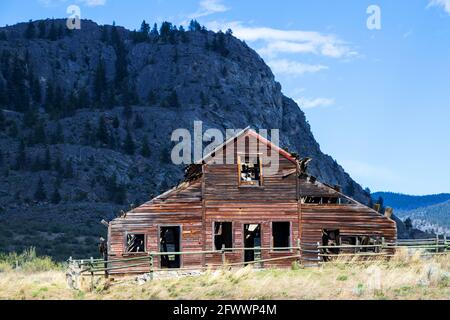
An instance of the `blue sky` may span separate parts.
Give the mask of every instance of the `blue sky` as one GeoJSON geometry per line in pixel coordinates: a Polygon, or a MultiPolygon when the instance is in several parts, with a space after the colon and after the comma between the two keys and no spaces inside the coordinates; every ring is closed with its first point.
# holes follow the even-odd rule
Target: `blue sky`
{"type": "Polygon", "coordinates": [[[235,1],[229,0],[132,0],[16,0],[0,2],[0,25],[51,17],[67,17],[66,8],[71,4],[80,5],[82,19],[89,18],[101,24],[115,22],[130,29],[137,29],[143,19],[152,22],[170,21],[177,24],[184,24],[191,18],[197,18],[201,23],[214,30],[232,28],[235,35],[257,50],[271,67],[285,94],[300,103],[324,152],[333,156],[358,182],[374,191],[383,190],[415,194],[450,192],[450,22],[450,0],[351,0],[347,1],[303,0],[266,1],[256,0],[235,1]],[[368,30],[366,22],[370,15],[366,12],[369,5],[377,5],[381,11],[381,30],[368,30]]]}

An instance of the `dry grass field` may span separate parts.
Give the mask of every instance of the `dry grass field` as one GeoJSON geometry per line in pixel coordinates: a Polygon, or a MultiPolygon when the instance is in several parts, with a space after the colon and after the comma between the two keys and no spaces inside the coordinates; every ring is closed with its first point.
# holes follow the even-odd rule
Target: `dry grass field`
{"type": "Polygon", "coordinates": [[[210,271],[200,276],[171,279],[159,279],[139,285],[133,277],[117,279],[110,283],[100,278],[96,280],[97,284],[93,292],[89,290],[90,278],[83,280],[81,290],[68,289],[64,268],[53,263],[50,259],[33,257],[32,251],[17,269],[12,263],[13,259],[0,261],[0,299],[33,299],[37,300],[48,299],[135,299],[139,300],[158,299],[240,299],[248,300],[257,299],[305,299],[309,300],[376,299],[450,299],[450,255],[445,255],[422,259],[419,254],[411,256],[402,251],[389,261],[351,262],[337,261],[318,268],[306,268],[256,270],[249,268],[234,270],[222,270],[210,271]]]}

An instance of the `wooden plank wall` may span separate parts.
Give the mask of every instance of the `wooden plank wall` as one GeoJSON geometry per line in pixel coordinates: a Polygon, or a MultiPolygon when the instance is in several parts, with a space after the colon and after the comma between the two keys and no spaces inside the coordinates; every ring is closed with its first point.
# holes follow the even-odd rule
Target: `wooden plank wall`
{"type": "MultiPolygon", "coordinates": [[[[146,254],[127,254],[124,252],[126,235],[128,233],[146,234],[146,252],[159,252],[159,244],[160,238],[159,231],[159,227],[164,226],[181,226],[181,251],[202,251],[202,213],[201,190],[201,180],[193,183],[185,188],[172,193],[161,199],[157,199],[153,202],[149,202],[127,214],[126,218],[120,218],[113,220],[110,224],[109,253],[111,259],[129,258],[148,255],[146,254]]],[[[182,258],[182,266],[201,265],[201,255],[189,255],[182,258]]],[[[149,271],[149,267],[144,266],[117,271],[117,273],[141,273],[149,271]]],[[[160,266],[159,258],[156,258],[154,262],[156,268],[160,266]]]]}
{"type": "MultiPolygon", "coordinates": [[[[381,235],[390,243],[396,240],[396,229],[395,222],[382,216],[373,210],[357,203],[341,205],[333,204],[321,205],[301,204],[300,198],[305,196],[324,197],[340,197],[337,191],[320,183],[297,178],[297,164],[290,159],[281,156],[278,171],[274,176],[264,176],[267,165],[263,165],[263,187],[240,187],[237,164],[237,153],[261,153],[270,157],[272,151],[269,145],[254,142],[243,144],[237,138],[233,143],[219,152],[203,166],[203,174],[198,180],[181,186],[128,213],[126,217],[116,219],[110,223],[109,251],[110,259],[139,256],[124,253],[126,233],[145,233],[147,252],[159,252],[159,226],[181,226],[181,251],[208,251],[214,249],[213,222],[233,222],[233,248],[244,248],[243,230],[245,224],[261,224],[262,247],[272,247],[272,222],[291,222],[291,245],[295,247],[298,237],[305,244],[322,242],[322,229],[339,229],[341,234],[356,235],[381,235]],[[224,157],[233,154],[234,164],[218,164],[213,161],[224,157]]],[[[200,255],[190,255],[182,257],[182,267],[198,267],[204,265],[222,264],[222,254],[211,254],[204,257],[200,255]]],[[[245,261],[243,251],[226,254],[227,261],[232,263],[245,261]]],[[[262,258],[267,259],[296,254],[298,252],[273,252],[263,251],[262,258]]],[[[293,260],[283,260],[275,262],[265,263],[264,267],[279,266],[289,267],[293,260]]],[[[119,273],[148,272],[149,268],[146,266],[117,271],[119,273]]],[[[304,254],[304,258],[318,258],[317,254],[304,254]]],[[[161,262],[156,258],[155,267],[159,268],[161,262]]],[[[248,135],[239,138],[244,140],[248,135]]]]}
{"type": "MultiPolygon", "coordinates": [[[[296,170],[296,164],[284,157],[280,156],[278,171],[275,175],[268,176],[264,174],[269,165],[266,157],[272,156],[272,150],[267,144],[259,143],[254,136],[244,135],[214,157],[222,159],[223,163],[226,163],[224,156],[228,156],[232,153],[233,164],[208,164],[204,166],[205,192],[204,196],[205,202],[205,237],[207,250],[212,249],[214,244],[213,222],[233,222],[234,248],[244,248],[243,233],[245,224],[261,224],[261,245],[265,247],[272,247],[272,222],[290,222],[292,231],[291,238],[291,244],[295,246],[296,240],[299,236],[299,218],[298,214],[296,174],[292,174],[286,177],[283,176],[285,172],[296,170]],[[239,187],[237,160],[238,154],[261,154],[263,165],[263,185],[259,187],[239,187]],[[241,141],[246,138],[246,142],[241,141]]],[[[226,257],[229,263],[244,262],[244,256],[243,252],[227,253],[226,257]]],[[[291,255],[291,252],[276,252],[262,251],[262,258],[267,259],[291,255]]],[[[211,254],[206,257],[206,264],[220,264],[222,258],[220,254],[211,254]]],[[[291,265],[292,261],[285,260],[276,262],[268,262],[263,266],[291,265]]]]}
{"type": "MultiPolygon", "coordinates": [[[[381,215],[370,208],[360,205],[325,205],[301,204],[301,223],[302,227],[300,240],[304,245],[322,243],[322,229],[340,230],[340,235],[375,236],[384,237],[386,242],[392,243],[396,241],[397,230],[395,222],[381,215]]],[[[318,258],[317,254],[305,253],[303,258],[314,259],[318,258]]]]}

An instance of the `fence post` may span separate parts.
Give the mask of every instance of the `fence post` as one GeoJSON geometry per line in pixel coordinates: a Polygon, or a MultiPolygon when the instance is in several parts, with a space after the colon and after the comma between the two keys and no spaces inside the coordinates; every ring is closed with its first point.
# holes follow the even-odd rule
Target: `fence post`
{"type": "Polygon", "coordinates": [[[91,257],[90,260],[91,276],[91,284],[90,291],[92,292],[94,289],[94,271],[93,273],[94,268],[94,264],[93,257],[91,257]]]}
{"type": "Polygon", "coordinates": [[[150,274],[150,280],[153,280],[154,274],[154,257],[152,253],[149,253],[149,258],[150,274]]]}
{"type": "Polygon", "coordinates": [[[439,253],[439,236],[440,235],[436,234],[436,248],[435,252],[438,253],[439,253]]]}
{"type": "Polygon", "coordinates": [[[301,246],[300,248],[301,244],[300,239],[299,237],[297,240],[297,245],[298,257],[298,261],[300,265],[301,263],[301,246]]]}
{"type": "Polygon", "coordinates": [[[444,252],[447,251],[447,237],[445,233],[444,234],[444,252]]]}
{"type": "Polygon", "coordinates": [[[226,257],[225,246],[223,243],[222,246],[221,252],[222,258],[222,267],[224,266],[226,262],[226,257]]]}

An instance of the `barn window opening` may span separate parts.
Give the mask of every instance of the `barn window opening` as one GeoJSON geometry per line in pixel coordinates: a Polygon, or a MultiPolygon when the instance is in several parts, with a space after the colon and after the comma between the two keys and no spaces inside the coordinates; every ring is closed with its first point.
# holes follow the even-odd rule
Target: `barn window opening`
{"type": "Polygon", "coordinates": [[[244,245],[246,249],[244,255],[244,261],[249,262],[259,260],[261,260],[261,224],[244,224],[244,245]]]}
{"type": "Polygon", "coordinates": [[[166,255],[161,255],[161,268],[180,268],[181,264],[180,255],[170,254],[171,253],[176,253],[180,252],[180,236],[181,232],[180,227],[160,227],[160,252],[168,254],[166,255]]]}
{"type": "Polygon", "coordinates": [[[127,234],[127,245],[126,252],[129,253],[144,253],[145,251],[145,235],[143,234],[127,234]]]}
{"type": "Polygon", "coordinates": [[[288,247],[290,247],[290,238],[291,240],[290,231],[290,222],[273,222],[272,225],[272,234],[274,251],[289,251],[288,247]]]}
{"type": "Polygon", "coordinates": [[[230,222],[215,222],[214,225],[214,239],[215,249],[218,250],[222,250],[222,248],[231,248],[233,247],[232,242],[232,223],[230,222]]]}
{"type": "Polygon", "coordinates": [[[315,204],[328,205],[332,204],[345,205],[353,204],[355,203],[351,200],[346,198],[330,197],[320,197],[310,196],[306,196],[301,198],[302,204],[315,204]]]}
{"type": "Polygon", "coordinates": [[[330,261],[333,255],[338,255],[340,252],[340,248],[338,247],[340,244],[340,231],[335,229],[325,229],[323,230],[322,231],[322,246],[326,247],[328,248],[321,248],[320,252],[324,261],[330,261]],[[332,247],[336,246],[336,248],[332,247]]]}
{"type": "Polygon", "coordinates": [[[239,170],[239,177],[240,185],[247,186],[258,186],[262,185],[262,165],[261,160],[259,155],[247,155],[238,157],[239,161],[238,160],[239,170]]]}

